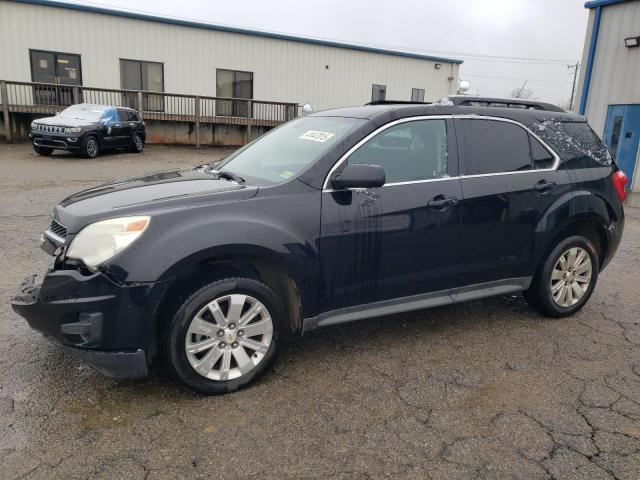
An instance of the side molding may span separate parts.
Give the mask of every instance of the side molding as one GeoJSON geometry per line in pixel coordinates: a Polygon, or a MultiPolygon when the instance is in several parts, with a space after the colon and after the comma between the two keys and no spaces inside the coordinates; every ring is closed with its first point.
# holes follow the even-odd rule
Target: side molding
{"type": "Polygon", "coordinates": [[[525,290],[529,287],[533,277],[520,277],[518,278],[505,279],[446,290],[382,301],[374,303],[339,309],[323,313],[315,317],[303,319],[303,333],[319,327],[394,314],[404,312],[434,307],[525,290]]]}

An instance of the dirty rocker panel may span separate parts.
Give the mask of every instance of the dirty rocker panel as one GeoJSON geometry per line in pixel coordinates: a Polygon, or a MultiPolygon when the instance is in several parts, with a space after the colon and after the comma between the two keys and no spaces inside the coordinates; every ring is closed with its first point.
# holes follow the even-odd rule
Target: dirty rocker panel
{"type": "Polygon", "coordinates": [[[532,277],[519,277],[488,282],[440,291],[388,300],[329,311],[312,318],[304,318],[303,323],[303,332],[312,330],[319,327],[394,314],[403,312],[428,308],[509,293],[526,290],[532,281],[532,277]]]}

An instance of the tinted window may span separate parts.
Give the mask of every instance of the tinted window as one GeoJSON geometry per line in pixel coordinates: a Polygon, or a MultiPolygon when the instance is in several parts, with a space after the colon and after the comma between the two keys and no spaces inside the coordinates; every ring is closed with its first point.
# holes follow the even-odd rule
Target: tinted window
{"type": "Polygon", "coordinates": [[[558,153],[566,168],[591,168],[612,164],[612,159],[607,149],[600,139],[586,122],[562,122],[555,120],[547,120],[542,122],[533,124],[531,128],[537,134],[552,148],[558,153]]]}
{"type": "Polygon", "coordinates": [[[118,117],[120,122],[124,122],[129,121],[129,116],[127,111],[118,109],[118,117]]]}
{"type": "Polygon", "coordinates": [[[464,119],[460,121],[463,125],[464,137],[465,165],[464,174],[470,175],[522,171],[531,170],[531,164],[528,134],[524,129],[514,124],[507,122],[488,120],[472,120],[464,119]]]}
{"type": "Polygon", "coordinates": [[[348,163],[353,164],[367,164],[380,165],[385,169],[386,183],[422,180],[442,177],[447,175],[447,143],[446,122],[442,120],[421,120],[402,123],[386,129],[368,141],[349,156],[348,163]]]}
{"type": "Polygon", "coordinates": [[[551,152],[544,147],[538,140],[531,135],[529,135],[529,138],[531,150],[531,154],[533,165],[535,169],[545,169],[553,167],[555,159],[551,152]]]}

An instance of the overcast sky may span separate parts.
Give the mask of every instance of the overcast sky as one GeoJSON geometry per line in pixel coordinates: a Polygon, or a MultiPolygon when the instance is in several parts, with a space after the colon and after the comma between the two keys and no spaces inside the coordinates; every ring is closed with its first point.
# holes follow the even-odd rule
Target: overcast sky
{"type": "Polygon", "coordinates": [[[421,53],[430,53],[464,59],[460,77],[472,83],[470,92],[485,95],[508,96],[512,90],[528,80],[526,87],[532,89],[534,98],[559,103],[568,101],[571,91],[572,72],[566,66],[581,59],[588,14],[583,0],[397,0],[383,2],[378,0],[241,0],[234,1],[202,0],[159,1],[155,0],[101,0],[81,1],[76,2],[113,8],[283,33],[372,45],[421,53]]]}

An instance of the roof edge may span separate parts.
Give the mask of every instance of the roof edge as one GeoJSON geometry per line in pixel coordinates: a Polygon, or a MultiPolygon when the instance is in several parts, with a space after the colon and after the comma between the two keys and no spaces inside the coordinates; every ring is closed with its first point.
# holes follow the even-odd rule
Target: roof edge
{"type": "Polygon", "coordinates": [[[584,5],[585,8],[589,9],[593,9],[599,7],[623,3],[627,2],[629,0],[590,0],[592,1],[587,1],[584,5]]]}
{"type": "Polygon", "coordinates": [[[166,24],[241,34],[252,36],[297,42],[301,43],[339,48],[367,52],[447,63],[462,64],[463,60],[459,59],[413,53],[409,52],[372,47],[307,37],[248,29],[180,19],[132,12],[88,5],[49,0],[10,0],[16,3],[45,6],[120,17],[166,24]]]}

